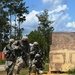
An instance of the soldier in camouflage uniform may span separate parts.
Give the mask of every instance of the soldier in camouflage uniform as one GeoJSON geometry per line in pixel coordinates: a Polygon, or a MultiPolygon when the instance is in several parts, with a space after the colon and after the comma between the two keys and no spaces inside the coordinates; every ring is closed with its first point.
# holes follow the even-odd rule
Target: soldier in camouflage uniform
{"type": "Polygon", "coordinates": [[[16,63],[14,69],[14,74],[17,75],[20,73],[20,69],[22,68],[23,60],[21,54],[21,49],[18,44],[18,40],[16,40],[12,45],[13,48],[15,52],[16,58],[16,63]]]}
{"type": "Polygon", "coordinates": [[[33,47],[31,47],[30,52],[30,60],[32,61],[37,53],[39,53],[42,57],[43,55],[43,53],[39,47],[39,46],[38,42],[34,42],[33,45],[33,47]]]}
{"type": "Polygon", "coordinates": [[[40,75],[44,72],[42,70],[44,69],[43,64],[44,64],[43,59],[40,54],[37,53],[34,58],[32,62],[32,67],[33,73],[40,75]]]}
{"type": "Polygon", "coordinates": [[[23,63],[24,63],[28,66],[27,60],[28,58],[27,59],[28,55],[27,57],[29,51],[29,47],[28,38],[29,37],[23,36],[21,40],[15,41],[13,44],[13,48],[15,51],[15,52],[17,59],[17,64],[15,68],[15,74],[19,75],[17,74],[19,74],[22,67],[23,67],[23,63]]]}
{"type": "Polygon", "coordinates": [[[28,41],[28,37],[24,36],[23,36],[21,40],[22,44],[21,46],[23,51],[22,56],[23,59],[26,67],[30,66],[29,65],[29,56],[30,46],[28,41]]]}
{"type": "Polygon", "coordinates": [[[33,67],[33,61],[35,57],[36,54],[38,54],[42,57],[43,54],[39,47],[39,46],[38,42],[34,42],[33,45],[33,46],[30,50],[30,60],[29,73],[30,73],[33,67]]]}
{"type": "Polygon", "coordinates": [[[3,50],[4,56],[5,54],[6,61],[5,65],[5,69],[7,73],[7,75],[13,75],[13,72],[16,60],[15,56],[15,52],[12,47],[12,45],[14,41],[14,39],[10,39],[9,42],[9,43],[3,50]]]}
{"type": "Polygon", "coordinates": [[[41,50],[40,50],[38,42],[34,42],[33,45],[33,47],[31,47],[30,52],[30,60],[32,61],[37,53],[41,53],[41,50]]]}

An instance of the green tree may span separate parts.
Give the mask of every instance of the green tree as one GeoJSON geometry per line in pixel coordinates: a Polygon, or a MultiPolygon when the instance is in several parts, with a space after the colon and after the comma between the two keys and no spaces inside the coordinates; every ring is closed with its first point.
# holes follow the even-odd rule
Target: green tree
{"type": "MultiPolygon", "coordinates": [[[[14,34],[16,38],[17,36],[16,35],[18,34],[20,40],[20,34],[21,33],[20,30],[21,32],[20,25],[21,23],[26,20],[26,17],[22,14],[28,14],[30,12],[26,9],[29,8],[24,5],[27,3],[22,0],[3,0],[2,2],[4,6],[4,7],[6,10],[7,12],[8,10],[8,15],[10,16],[9,20],[10,18],[10,35],[11,35],[12,29],[13,28],[12,25],[12,21],[14,21],[15,21],[15,27],[14,25],[15,30],[14,34]],[[16,22],[17,20],[18,21],[18,25],[17,26],[16,22]],[[18,29],[18,31],[19,33],[15,33],[17,32],[17,27],[18,29]],[[14,20],[13,19],[14,16],[14,20]]],[[[11,37],[11,36],[10,36],[10,37],[11,37]]]]}
{"type": "Polygon", "coordinates": [[[4,5],[1,1],[0,3],[0,50],[2,50],[2,45],[3,47],[2,42],[4,40],[8,40],[8,39],[9,27],[8,29],[9,25],[8,22],[9,18],[8,20],[8,15],[7,11],[4,10],[4,5]],[[5,36],[6,36],[6,37],[5,38],[5,36]],[[3,40],[2,41],[2,39],[3,39],[3,40]]]}
{"type": "MultiPolygon", "coordinates": [[[[29,7],[25,7],[25,5],[26,3],[21,1],[18,5],[18,6],[15,11],[17,14],[18,20],[17,18],[18,24],[18,35],[19,37],[21,32],[22,32],[22,27],[20,30],[20,26],[22,22],[26,20],[26,16],[22,15],[24,14],[28,14],[30,12],[26,9],[29,7]]],[[[20,39],[21,37],[18,38],[20,39]]]]}
{"type": "MultiPolygon", "coordinates": [[[[25,6],[25,2],[22,0],[0,0],[0,41],[4,42],[2,41],[6,42],[4,41],[8,42],[9,38],[9,35],[11,39],[12,35],[13,35],[13,38],[17,37],[18,40],[19,39],[20,39],[21,36],[22,38],[22,33],[24,29],[22,28],[20,28],[20,24],[27,19],[26,18],[23,14],[28,14],[28,10],[26,9],[29,8],[25,6]],[[15,21],[15,25],[13,27],[12,25],[12,21],[15,21]],[[14,29],[16,33],[17,34],[13,34],[12,31],[14,29]],[[18,24],[17,26],[16,22],[18,18],[18,24]],[[18,37],[19,35],[20,37],[18,38],[18,37]],[[18,35],[16,36],[14,35],[18,35]]],[[[3,46],[1,42],[0,44],[0,48],[3,46]]]]}
{"type": "Polygon", "coordinates": [[[36,15],[38,19],[39,23],[40,21],[39,25],[38,30],[42,35],[45,39],[45,44],[44,42],[45,45],[46,55],[48,55],[50,47],[50,36],[51,38],[50,33],[52,33],[54,29],[51,25],[54,21],[50,21],[49,19],[48,10],[44,10],[44,12],[42,14],[38,15],[39,14],[36,15]]]}
{"type": "Polygon", "coordinates": [[[28,34],[29,42],[32,43],[36,41],[38,42],[40,47],[43,52],[46,50],[44,50],[45,48],[44,49],[45,45],[44,42],[45,44],[45,39],[42,35],[42,34],[37,31],[37,30],[33,30],[35,31],[30,32],[29,36],[28,34]]]}

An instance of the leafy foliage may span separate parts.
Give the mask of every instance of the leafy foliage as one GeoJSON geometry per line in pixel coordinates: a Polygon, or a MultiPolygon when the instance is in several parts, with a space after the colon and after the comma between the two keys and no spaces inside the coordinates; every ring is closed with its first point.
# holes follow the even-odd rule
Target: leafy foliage
{"type": "Polygon", "coordinates": [[[27,7],[25,6],[26,4],[27,3],[22,0],[0,0],[0,42],[1,40],[0,49],[2,45],[3,40],[4,42],[8,42],[9,38],[11,38],[13,34],[13,38],[20,39],[22,37],[22,33],[24,29],[22,28],[20,28],[21,23],[25,21],[26,20],[26,16],[22,15],[24,14],[28,14],[29,13],[28,9],[28,5],[27,7]],[[12,21],[15,21],[15,25],[12,25],[12,21]],[[18,23],[19,24],[16,23],[17,21],[18,23]]]}
{"type": "Polygon", "coordinates": [[[44,56],[45,60],[48,59],[49,52],[50,46],[51,42],[50,44],[51,40],[50,37],[53,37],[50,35],[54,29],[53,28],[51,25],[54,21],[49,21],[48,16],[49,18],[48,11],[49,10],[44,10],[44,12],[42,14],[38,15],[36,15],[38,19],[39,23],[39,25],[38,29],[33,31],[28,35],[29,39],[29,42],[34,43],[32,42],[37,41],[39,44],[41,49],[44,53],[44,56]]]}
{"type": "Polygon", "coordinates": [[[0,59],[0,65],[4,64],[5,62],[5,60],[0,59]]]}
{"type": "Polygon", "coordinates": [[[41,14],[40,15],[36,15],[38,19],[39,23],[39,25],[38,29],[39,33],[41,33],[44,38],[45,42],[44,41],[45,47],[45,54],[48,55],[49,55],[48,52],[49,54],[50,44],[51,38],[50,40],[51,35],[49,35],[53,32],[54,28],[50,25],[55,21],[50,21],[49,19],[48,10],[43,10],[45,11],[41,14]]]}
{"type": "Polygon", "coordinates": [[[75,68],[71,69],[69,69],[67,73],[70,75],[75,75],[75,68]]]}

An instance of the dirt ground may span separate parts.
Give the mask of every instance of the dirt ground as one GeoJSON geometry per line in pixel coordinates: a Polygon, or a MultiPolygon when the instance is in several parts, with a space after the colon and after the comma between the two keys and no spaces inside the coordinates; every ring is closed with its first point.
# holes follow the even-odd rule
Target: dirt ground
{"type": "Polygon", "coordinates": [[[6,75],[6,72],[0,72],[0,75],[6,75]]]}
{"type": "MultiPolygon", "coordinates": [[[[41,74],[44,75],[69,75],[67,74],[52,74],[49,73],[45,74],[41,74]]],[[[35,74],[30,74],[33,75],[35,74]]]]}
{"type": "MultiPolygon", "coordinates": [[[[69,75],[67,74],[51,74],[48,72],[47,74],[47,72],[44,74],[41,75],[69,75]]],[[[0,75],[7,75],[5,71],[1,71],[3,72],[0,72],[0,75]]],[[[25,69],[21,71],[21,72],[25,72],[25,69]]],[[[33,73],[31,74],[30,75],[35,75],[33,73]]],[[[30,74],[24,74],[27,75],[28,75],[30,74]]],[[[25,75],[23,74],[21,74],[23,75],[25,75]]]]}
{"type": "MultiPolygon", "coordinates": [[[[44,75],[69,75],[67,74],[52,74],[49,73],[45,74],[41,74],[44,75]]],[[[3,74],[0,74],[1,75],[6,75],[6,73],[1,73],[3,74]]],[[[33,75],[35,74],[31,74],[29,75],[33,75]]]]}

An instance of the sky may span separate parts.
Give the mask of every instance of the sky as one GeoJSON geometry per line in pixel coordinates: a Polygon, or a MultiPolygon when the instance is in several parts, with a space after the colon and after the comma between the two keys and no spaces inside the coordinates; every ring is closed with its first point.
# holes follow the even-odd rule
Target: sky
{"type": "Polygon", "coordinates": [[[29,14],[26,15],[26,21],[23,22],[21,26],[22,28],[23,26],[24,30],[23,34],[25,34],[25,35],[30,33],[32,31],[36,29],[37,29],[38,25],[38,19],[35,15],[40,13],[46,9],[48,10],[49,18],[49,20],[53,20],[55,22],[51,25],[54,27],[54,32],[75,32],[75,8],[74,10],[75,4],[75,0],[23,0],[26,2],[26,6],[29,6],[28,11],[29,9],[29,14]]]}

